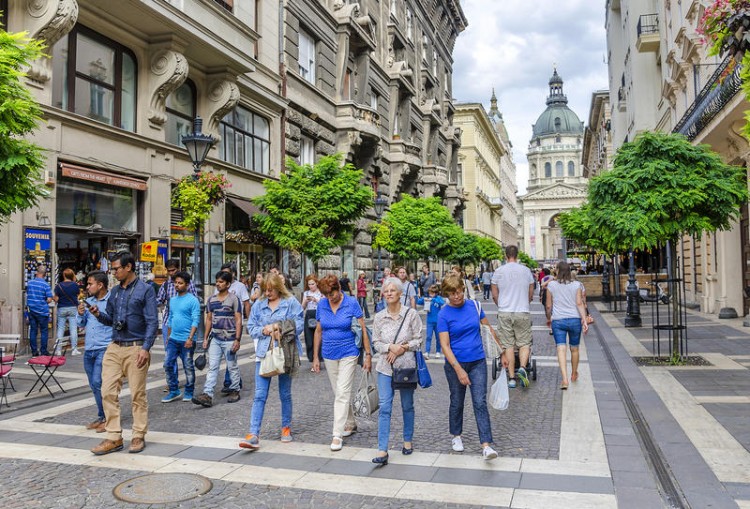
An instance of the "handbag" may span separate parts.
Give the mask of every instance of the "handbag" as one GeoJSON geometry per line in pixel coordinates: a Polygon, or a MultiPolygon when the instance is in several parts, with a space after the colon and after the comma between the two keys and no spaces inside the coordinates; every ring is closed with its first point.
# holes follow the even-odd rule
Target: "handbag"
{"type": "Polygon", "coordinates": [[[363,370],[359,385],[352,401],[352,409],[355,416],[362,418],[368,418],[379,409],[379,395],[377,387],[373,379],[371,374],[363,370]]]}
{"type": "MultiPolygon", "coordinates": [[[[398,368],[392,367],[393,372],[391,382],[392,387],[394,390],[399,389],[415,389],[418,383],[417,370],[416,368],[398,368]]],[[[392,343],[395,343],[400,333],[406,318],[411,310],[411,308],[408,308],[395,335],[392,343]]]]}
{"type": "Polygon", "coordinates": [[[279,343],[278,339],[273,338],[270,347],[265,356],[261,361],[260,368],[260,376],[268,378],[285,373],[285,360],[284,353],[279,343]]]}
{"type": "MultiPolygon", "coordinates": [[[[486,356],[489,358],[497,358],[502,355],[502,351],[500,347],[494,339],[490,326],[480,323],[480,330],[482,342],[486,356]]],[[[481,316],[479,305],[477,301],[473,301],[477,310],[478,316],[481,316]]]]}
{"type": "Polygon", "coordinates": [[[417,351],[415,354],[416,358],[417,370],[418,382],[420,387],[425,389],[431,387],[432,383],[431,376],[423,355],[422,351],[417,351]]]}

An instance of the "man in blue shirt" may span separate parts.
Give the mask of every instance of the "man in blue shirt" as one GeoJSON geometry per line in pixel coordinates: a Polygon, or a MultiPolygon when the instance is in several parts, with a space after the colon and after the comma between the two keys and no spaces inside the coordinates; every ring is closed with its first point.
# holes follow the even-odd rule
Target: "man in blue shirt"
{"type": "Polygon", "coordinates": [[[105,352],[112,338],[112,328],[99,322],[87,308],[95,305],[105,310],[110,296],[108,289],[108,276],[104,271],[91,271],[87,276],[87,292],[89,296],[85,302],[81,302],[78,307],[77,325],[85,328],[85,340],[84,367],[98,410],[97,419],[86,425],[87,429],[93,429],[98,433],[105,433],[105,415],[101,397],[102,375],[102,364],[105,352]]]}
{"type": "Polygon", "coordinates": [[[41,350],[41,355],[49,355],[47,346],[48,340],[48,327],[50,315],[49,303],[53,302],[53,295],[50,286],[45,279],[46,269],[42,264],[37,269],[35,278],[27,283],[27,305],[29,313],[30,331],[30,345],[32,352],[32,356],[38,356],[41,350]],[[37,346],[37,329],[41,335],[39,349],[37,346]]]}
{"type": "Polygon", "coordinates": [[[160,401],[167,403],[178,399],[182,396],[183,401],[192,401],[195,382],[195,370],[193,362],[193,354],[195,347],[194,338],[201,318],[200,303],[197,297],[188,293],[188,287],[191,281],[191,276],[187,272],[181,271],[174,276],[174,283],[177,295],[171,298],[169,304],[168,332],[164,365],[170,392],[160,401]],[[177,357],[181,359],[186,378],[184,396],[180,393],[177,372],[177,357]]]}
{"type": "Polygon", "coordinates": [[[150,359],[150,349],[154,343],[158,325],[156,300],[153,288],[136,277],[135,259],[130,252],[122,252],[112,261],[111,268],[120,284],[113,288],[105,310],[101,310],[95,305],[88,309],[102,324],[113,326],[112,341],[107,348],[103,361],[102,374],[102,399],[105,412],[107,438],[91,450],[97,456],[121,450],[123,446],[119,398],[123,376],[127,378],[132,397],[133,435],[129,449],[129,453],[138,453],[144,449],[148,420],[148,405],[146,395],[146,381],[150,359]]]}
{"type": "MultiPolygon", "coordinates": [[[[168,329],[169,305],[170,299],[177,294],[174,282],[174,277],[180,270],[180,261],[177,259],[168,259],[165,265],[168,274],[168,278],[161,286],[156,296],[157,304],[165,306],[163,312],[163,319],[161,325],[162,338],[165,344],[165,350],[168,337],[168,329]]],[[[188,287],[188,292],[197,297],[197,290],[191,280],[188,287]]],[[[175,364],[175,375],[177,377],[177,364],[175,364]]]]}

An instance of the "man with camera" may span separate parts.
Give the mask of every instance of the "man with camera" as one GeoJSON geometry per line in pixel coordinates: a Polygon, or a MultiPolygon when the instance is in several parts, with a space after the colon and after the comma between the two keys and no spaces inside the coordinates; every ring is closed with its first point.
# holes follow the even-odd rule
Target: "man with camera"
{"type": "Polygon", "coordinates": [[[133,423],[132,428],[132,438],[129,449],[129,453],[138,453],[144,449],[148,420],[148,407],[146,395],[146,381],[150,360],[150,348],[154,345],[158,324],[155,293],[152,287],[138,278],[135,272],[135,260],[131,252],[118,253],[110,267],[119,283],[112,289],[105,310],[100,310],[95,304],[89,307],[89,312],[103,324],[112,326],[112,340],[106,350],[102,364],[102,398],[106,419],[107,438],[91,450],[96,456],[122,450],[123,446],[119,398],[122,385],[122,378],[126,376],[131,391],[133,423]]]}

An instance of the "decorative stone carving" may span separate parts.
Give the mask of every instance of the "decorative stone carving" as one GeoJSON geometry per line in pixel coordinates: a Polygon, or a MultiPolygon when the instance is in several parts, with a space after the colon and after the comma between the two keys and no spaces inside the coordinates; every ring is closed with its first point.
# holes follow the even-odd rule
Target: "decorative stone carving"
{"type": "Polygon", "coordinates": [[[316,148],[318,153],[325,155],[333,155],[335,152],[335,148],[332,144],[322,141],[318,141],[316,148]]]}
{"type": "MultiPolygon", "coordinates": [[[[76,0],[28,0],[26,7],[27,14],[32,19],[28,26],[28,31],[31,38],[43,40],[47,47],[47,52],[51,53],[52,46],[71,30],[78,19],[79,7],[76,0]]],[[[31,79],[40,83],[46,83],[51,77],[51,59],[44,56],[31,63],[26,75],[31,79]]]]}
{"type": "Polygon", "coordinates": [[[149,124],[156,129],[161,129],[167,119],[165,102],[168,96],[183,84],[188,77],[189,67],[187,60],[181,53],[168,49],[160,49],[152,56],[150,69],[151,73],[151,96],[148,115],[149,124]]]}
{"type": "Polygon", "coordinates": [[[208,124],[207,133],[213,135],[218,141],[221,137],[219,131],[219,124],[225,115],[234,109],[238,103],[240,98],[240,92],[238,87],[235,82],[227,79],[219,79],[210,84],[208,90],[208,112],[207,110],[208,124]]]}

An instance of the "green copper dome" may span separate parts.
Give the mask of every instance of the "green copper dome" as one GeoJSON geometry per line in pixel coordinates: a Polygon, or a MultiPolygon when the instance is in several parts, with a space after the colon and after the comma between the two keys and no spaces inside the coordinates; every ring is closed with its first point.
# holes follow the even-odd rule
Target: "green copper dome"
{"type": "Polygon", "coordinates": [[[549,81],[550,93],[546,101],[547,107],[545,111],[541,114],[533,126],[533,138],[537,138],[547,136],[560,134],[565,135],[583,135],[583,125],[579,118],[567,105],[567,98],[563,93],[563,81],[555,69],[552,76],[549,81]]]}

